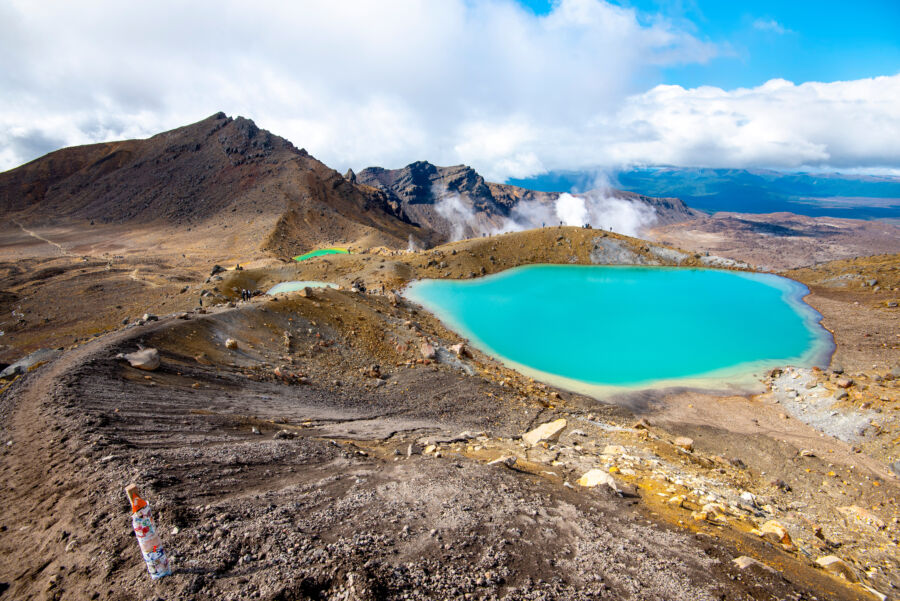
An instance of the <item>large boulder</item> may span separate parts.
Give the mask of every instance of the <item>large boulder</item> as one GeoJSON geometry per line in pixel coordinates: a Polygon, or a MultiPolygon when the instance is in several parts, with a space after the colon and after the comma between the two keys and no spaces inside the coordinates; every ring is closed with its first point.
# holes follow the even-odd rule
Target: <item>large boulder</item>
{"type": "Polygon", "coordinates": [[[549,442],[556,441],[568,425],[566,419],[559,419],[552,422],[548,422],[528,432],[522,436],[523,441],[532,446],[536,445],[542,442],[549,442]]]}
{"type": "Polygon", "coordinates": [[[122,354],[118,357],[127,360],[130,365],[135,368],[148,371],[155,371],[160,365],[160,357],[157,349],[153,348],[145,348],[132,353],[122,354]]]}

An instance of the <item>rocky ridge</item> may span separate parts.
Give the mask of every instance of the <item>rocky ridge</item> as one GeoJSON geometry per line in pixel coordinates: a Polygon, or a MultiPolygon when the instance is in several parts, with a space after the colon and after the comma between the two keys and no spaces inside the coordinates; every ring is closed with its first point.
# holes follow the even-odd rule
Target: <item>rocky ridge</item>
{"type": "MultiPolygon", "coordinates": [[[[471,167],[464,165],[440,167],[425,161],[418,161],[399,169],[386,169],[379,167],[370,167],[352,175],[352,181],[362,183],[384,191],[416,223],[450,237],[452,226],[446,215],[437,209],[438,202],[450,196],[457,197],[464,208],[473,214],[477,226],[468,225],[462,233],[468,238],[481,234],[475,230],[489,231],[500,227],[503,221],[520,202],[531,202],[553,205],[562,192],[541,192],[510,185],[488,182],[471,167]]],[[[610,189],[602,191],[602,195],[641,204],[655,211],[659,225],[693,219],[700,215],[676,198],[655,198],[624,191],[610,189]]],[[[586,197],[589,193],[574,196],[586,197]]]]}
{"type": "Polygon", "coordinates": [[[62,149],[0,175],[0,210],[21,225],[71,223],[99,228],[126,224],[131,228],[156,227],[169,236],[191,233],[189,237],[221,241],[228,228],[236,232],[230,244],[248,256],[256,251],[286,258],[315,246],[362,239],[371,243],[405,246],[410,234],[427,241],[433,234],[411,225],[400,206],[385,194],[371,188],[353,184],[283,138],[258,128],[251,120],[218,113],[200,122],[140,140],[106,143],[62,149]]]}

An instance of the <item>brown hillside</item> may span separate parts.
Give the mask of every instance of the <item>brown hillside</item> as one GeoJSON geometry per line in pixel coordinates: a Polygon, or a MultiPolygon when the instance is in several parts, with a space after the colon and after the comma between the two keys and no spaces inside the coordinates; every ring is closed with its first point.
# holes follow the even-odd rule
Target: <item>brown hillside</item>
{"type": "Polygon", "coordinates": [[[258,128],[252,121],[240,117],[232,119],[221,112],[197,123],[144,139],[66,148],[0,175],[0,210],[25,226],[70,223],[99,226],[123,224],[161,226],[173,234],[191,232],[190,238],[220,240],[225,229],[238,228],[231,252],[266,251],[282,258],[327,244],[350,244],[363,239],[390,246],[405,246],[410,235],[427,240],[430,235],[411,225],[399,206],[380,191],[354,184],[286,140],[258,128]]]}

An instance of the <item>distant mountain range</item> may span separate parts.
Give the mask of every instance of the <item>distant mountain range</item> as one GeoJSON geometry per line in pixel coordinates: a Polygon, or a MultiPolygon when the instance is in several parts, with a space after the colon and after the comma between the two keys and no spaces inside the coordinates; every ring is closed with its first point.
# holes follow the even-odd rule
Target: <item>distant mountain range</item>
{"type": "MultiPolygon", "coordinates": [[[[793,173],[765,170],[652,167],[618,172],[612,184],[619,188],[653,196],[677,196],[693,208],[712,213],[722,211],[752,213],[790,212],[813,217],[822,216],[862,219],[900,219],[900,177],[859,175],[835,173],[793,173]]],[[[525,179],[512,179],[507,183],[543,191],[582,191],[595,185],[596,173],[591,171],[559,171],[525,179]]]]}

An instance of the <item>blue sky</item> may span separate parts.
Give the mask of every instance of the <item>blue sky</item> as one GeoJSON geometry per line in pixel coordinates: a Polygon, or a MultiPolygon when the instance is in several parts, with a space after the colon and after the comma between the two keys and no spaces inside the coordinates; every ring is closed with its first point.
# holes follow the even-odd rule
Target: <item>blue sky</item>
{"type": "MultiPolygon", "coordinates": [[[[711,85],[727,89],[757,86],[770,79],[781,78],[796,82],[849,80],[900,73],[900,0],[758,0],[750,2],[735,2],[724,0],[622,0],[615,3],[639,11],[639,18],[648,23],[662,16],[720,47],[722,54],[707,63],[668,67],[657,75],[657,82],[692,87],[711,85]]],[[[519,0],[537,15],[547,15],[554,4],[549,0],[519,0]]]]}

